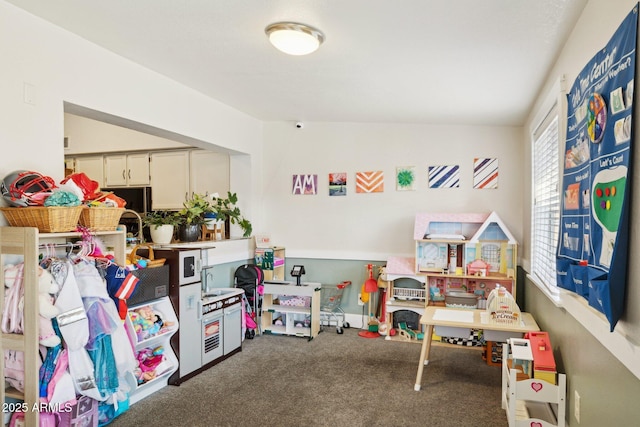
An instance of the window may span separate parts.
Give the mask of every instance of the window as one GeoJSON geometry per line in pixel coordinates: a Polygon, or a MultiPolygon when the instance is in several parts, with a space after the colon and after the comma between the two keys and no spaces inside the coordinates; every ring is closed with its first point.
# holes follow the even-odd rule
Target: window
{"type": "Polygon", "coordinates": [[[557,105],[555,105],[547,115],[532,135],[532,193],[533,197],[532,210],[532,275],[548,287],[555,289],[556,285],[556,252],[558,237],[560,210],[560,202],[559,191],[560,185],[558,145],[558,118],[557,105]]]}

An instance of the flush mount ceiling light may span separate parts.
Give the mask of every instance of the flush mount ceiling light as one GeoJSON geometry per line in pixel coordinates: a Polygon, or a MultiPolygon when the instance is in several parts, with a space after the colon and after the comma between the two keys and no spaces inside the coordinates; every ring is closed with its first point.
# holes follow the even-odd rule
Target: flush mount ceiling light
{"type": "Polygon", "coordinates": [[[270,43],[279,50],[290,55],[304,55],[309,54],[317,50],[324,40],[324,36],[321,31],[309,26],[303,24],[290,22],[278,22],[270,25],[265,28],[265,32],[269,38],[270,43]]]}

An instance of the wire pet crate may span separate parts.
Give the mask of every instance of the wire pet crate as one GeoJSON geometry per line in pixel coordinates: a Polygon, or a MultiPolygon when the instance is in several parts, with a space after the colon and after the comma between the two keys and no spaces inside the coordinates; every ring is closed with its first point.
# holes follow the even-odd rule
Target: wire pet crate
{"type": "Polygon", "coordinates": [[[320,315],[320,322],[321,326],[330,326],[335,325],[337,334],[343,334],[343,328],[349,328],[350,325],[345,321],[345,313],[341,306],[342,297],[345,289],[351,284],[351,281],[344,281],[336,285],[322,285],[321,288],[320,315]]]}

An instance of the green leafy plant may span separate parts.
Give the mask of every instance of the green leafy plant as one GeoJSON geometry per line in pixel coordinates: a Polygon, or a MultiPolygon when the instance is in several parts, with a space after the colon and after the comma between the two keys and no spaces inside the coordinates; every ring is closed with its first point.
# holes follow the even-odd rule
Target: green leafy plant
{"type": "Polygon", "coordinates": [[[244,217],[239,209],[236,205],[238,198],[236,193],[227,192],[227,198],[215,197],[212,198],[212,202],[210,206],[211,212],[215,213],[218,220],[226,221],[229,220],[231,224],[237,224],[243,229],[243,237],[249,237],[252,233],[252,223],[244,217]]]}
{"type": "Polygon", "coordinates": [[[176,215],[176,212],[172,211],[165,211],[159,210],[149,212],[143,216],[142,221],[144,226],[150,227],[158,227],[164,225],[169,225],[176,226],[179,224],[179,220],[176,215]]]}
{"type": "Polygon", "coordinates": [[[205,223],[205,213],[213,212],[211,205],[205,196],[200,194],[195,193],[191,198],[183,203],[183,208],[176,213],[176,217],[179,225],[201,225],[205,223]]]}

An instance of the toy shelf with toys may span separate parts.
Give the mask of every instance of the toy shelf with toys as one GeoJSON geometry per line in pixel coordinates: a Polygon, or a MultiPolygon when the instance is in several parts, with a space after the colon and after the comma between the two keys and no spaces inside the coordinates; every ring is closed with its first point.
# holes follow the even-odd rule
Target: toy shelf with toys
{"type": "Polygon", "coordinates": [[[170,344],[170,339],[178,330],[178,321],[168,296],[134,306],[128,308],[125,324],[127,332],[139,365],[137,369],[127,379],[133,391],[130,396],[130,403],[134,403],[166,386],[168,377],[178,369],[178,360],[170,344]]]}
{"type": "Polygon", "coordinates": [[[321,283],[303,282],[298,286],[292,282],[282,281],[278,282],[265,280],[262,307],[262,331],[269,334],[286,335],[301,337],[306,337],[310,340],[317,336],[320,331],[320,297],[321,283]]]}

